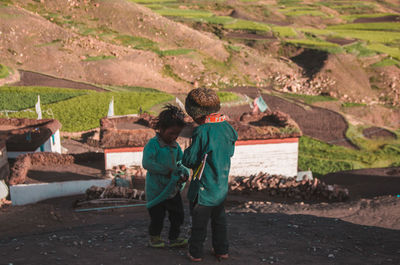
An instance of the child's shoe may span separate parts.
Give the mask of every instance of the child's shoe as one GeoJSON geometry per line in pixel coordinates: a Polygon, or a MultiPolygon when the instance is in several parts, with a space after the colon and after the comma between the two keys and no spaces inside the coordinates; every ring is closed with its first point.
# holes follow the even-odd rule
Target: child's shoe
{"type": "Polygon", "coordinates": [[[178,239],[170,240],[168,246],[171,247],[182,247],[187,245],[188,241],[187,239],[183,238],[176,238],[178,239]]]}
{"type": "Polygon", "coordinates": [[[202,258],[197,258],[193,257],[188,251],[187,256],[192,262],[201,262],[202,260],[202,258]]]}
{"type": "Polygon", "coordinates": [[[150,236],[149,246],[155,248],[161,248],[165,247],[165,242],[162,240],[160,236],[150,236]]]}

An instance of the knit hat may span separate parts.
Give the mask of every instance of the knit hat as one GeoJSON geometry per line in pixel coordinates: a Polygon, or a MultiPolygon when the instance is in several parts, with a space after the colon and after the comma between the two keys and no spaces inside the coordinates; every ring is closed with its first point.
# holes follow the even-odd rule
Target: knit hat
{"type": "Polygon", "coordinates": [[[218,96],[214,90],[205,88],[197,88],[190,91],[186,99],[185,104],[185,108],[187,113],[194,119],[209,115],[209,114],[217,112],[220,110],[220,100],[218,96]]]}

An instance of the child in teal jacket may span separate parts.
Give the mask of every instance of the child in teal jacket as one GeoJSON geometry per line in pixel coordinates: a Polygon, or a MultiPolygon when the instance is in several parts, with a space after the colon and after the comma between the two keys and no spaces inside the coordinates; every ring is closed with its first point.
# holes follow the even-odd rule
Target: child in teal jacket
{"type": "Polygon", "coordinates": [[[193,261],[201,261],[203,254],[203,246],[206,236],[208,220],[211,219],[212,232],[212,242],[214,253],[218,259],[228,258],[228,244],[226,218],[224,204],[228,191],[228,179],[230,167],[230,160],[234,153],[234,148],[237,137],[237,133],[227,121],[225,121],[225,116],[217,113],[220,108],[220,102],[216,93],[210,89],[199,88],[191,91],[186,98],[185,107],[186,111],[199,125],[193,133],[191,146],[185,150],[182,161],[183,165],[196,171],[207,153],[207,158],[201,178],[192,179],[190,185],[188,193],[192,218],[192,225],[191,236],[189,240],[189,250],[188,257],[193,261]]]}
{"type": "Polygon", "coordinates": [[[168,212],[171,224],[169,232],[169,247],[187,245],[187,240],[183,238],[179,238],[180,227],[183,223],[184,215],[182,200],[180,194],[181,183],[186,181],[189,174],[188,169],[182,166],[180,162],[183,154],[179,145],[176,140],[185,125],[184,118],[184,113],[178,108],[168,104],[163,111],[158,116],[156,125],[157,135],[148,142],[145,147],[143,153],[143,167],[147,170],[145,190],[147,203],[146,204],[151,220],[149,227],[150,240],[149,245],[153,247],[164,247],[165,243],[161,238],[161,233],[166,212],[168,212]]]}

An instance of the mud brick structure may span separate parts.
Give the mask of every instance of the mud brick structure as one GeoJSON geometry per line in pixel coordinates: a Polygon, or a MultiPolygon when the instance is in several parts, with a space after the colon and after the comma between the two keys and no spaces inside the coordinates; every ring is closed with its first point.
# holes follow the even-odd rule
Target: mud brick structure
{"type": "Polygon", "coordinates": [[[106,187],[111,183],[111,179],[104,175],[104,166],[98,153],[72,154],[60,154],[52,152],[37,152],[35,153],[29,153],[18,156],[11,171],[11,175],[9,179],[11,200],[13,205],[23,205],[37,202],[41,200],[57,197],[81,194],[85,193],[86,189],[92,186],[106,187]]]}
{"type": "MultiPolygon", "coordinates": [[[[247,176],[261,172],[265,172],[287,176],[293,176],[297,175],[298,156],[298,140],[301,135],[301,132],[297,124],[286,114],[278,111],[274,112],[268,111],[268,112],[256,115],[249,113],[245,113],[238,119],[228,121],[238,133],[238,140],[236,143],[235,153],[232,159],[230,174],[236,176],[247,176]]],[[[151,128],[155,118],[147,114],[140,115],[122,116],[107,118],[102,118],[101,123],[100,142],[105,154],[105,166],[107,170],[119,165],[132,166],[141,166],[143,149],[148,140],[155,136],[155,131],[151,128]]],[[[196,125],[193,121],[188,120],[188,125],[182,132],[178,142],[183,150],[190,144],[190,138],[193,130],[196,125]]]]}
{"type": "MultiPolygon", "coordinates": [[[[111,169],[116,166],[122,165],[129,166],[142,166],[142,155],[143,149],[147,142],[157,134],[153,128],[154,119],[155,118],[148,114],[142,114],[140,115],[133,115],[110,117],[101,119],[100,124],[100,146],[104,149],[105,159],[105,169],[111,169]]],[[[186,127],[178,141],[182,149],[188,146],[189,142],[188,132],[191,129],[186,127]]]]}
{"type": "Polygon", "coordinates": [[[52,152],[61,153],[61,149],[60,132],[61,124],[59,121],[52,119],[43,119],[39,120],[33,119],[21,119],[13,118],[11,119],[0,119],[0,133],[6,140],[6,146],[8,158],[15,158],[19,155],[27,153],[42,152],[52,152]]]}
{"type": "Polygon", "coordinates": [[[5,180],[7,183],[9,176],[10,173],[9,168],[8,159],[6,147],[6,138],[7,137],[0,135],[0,180],[5,180]]]}

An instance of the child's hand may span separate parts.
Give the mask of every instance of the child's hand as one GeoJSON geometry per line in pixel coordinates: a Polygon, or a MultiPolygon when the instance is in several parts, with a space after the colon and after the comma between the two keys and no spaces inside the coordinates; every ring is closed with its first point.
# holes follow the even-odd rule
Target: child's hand
{"type": "Polygon", "coordinates": [[[180,178],[181,183],[182,182],[186,182],[188,180],[188,176],[184,175],[181,175],[180,178]]]}

